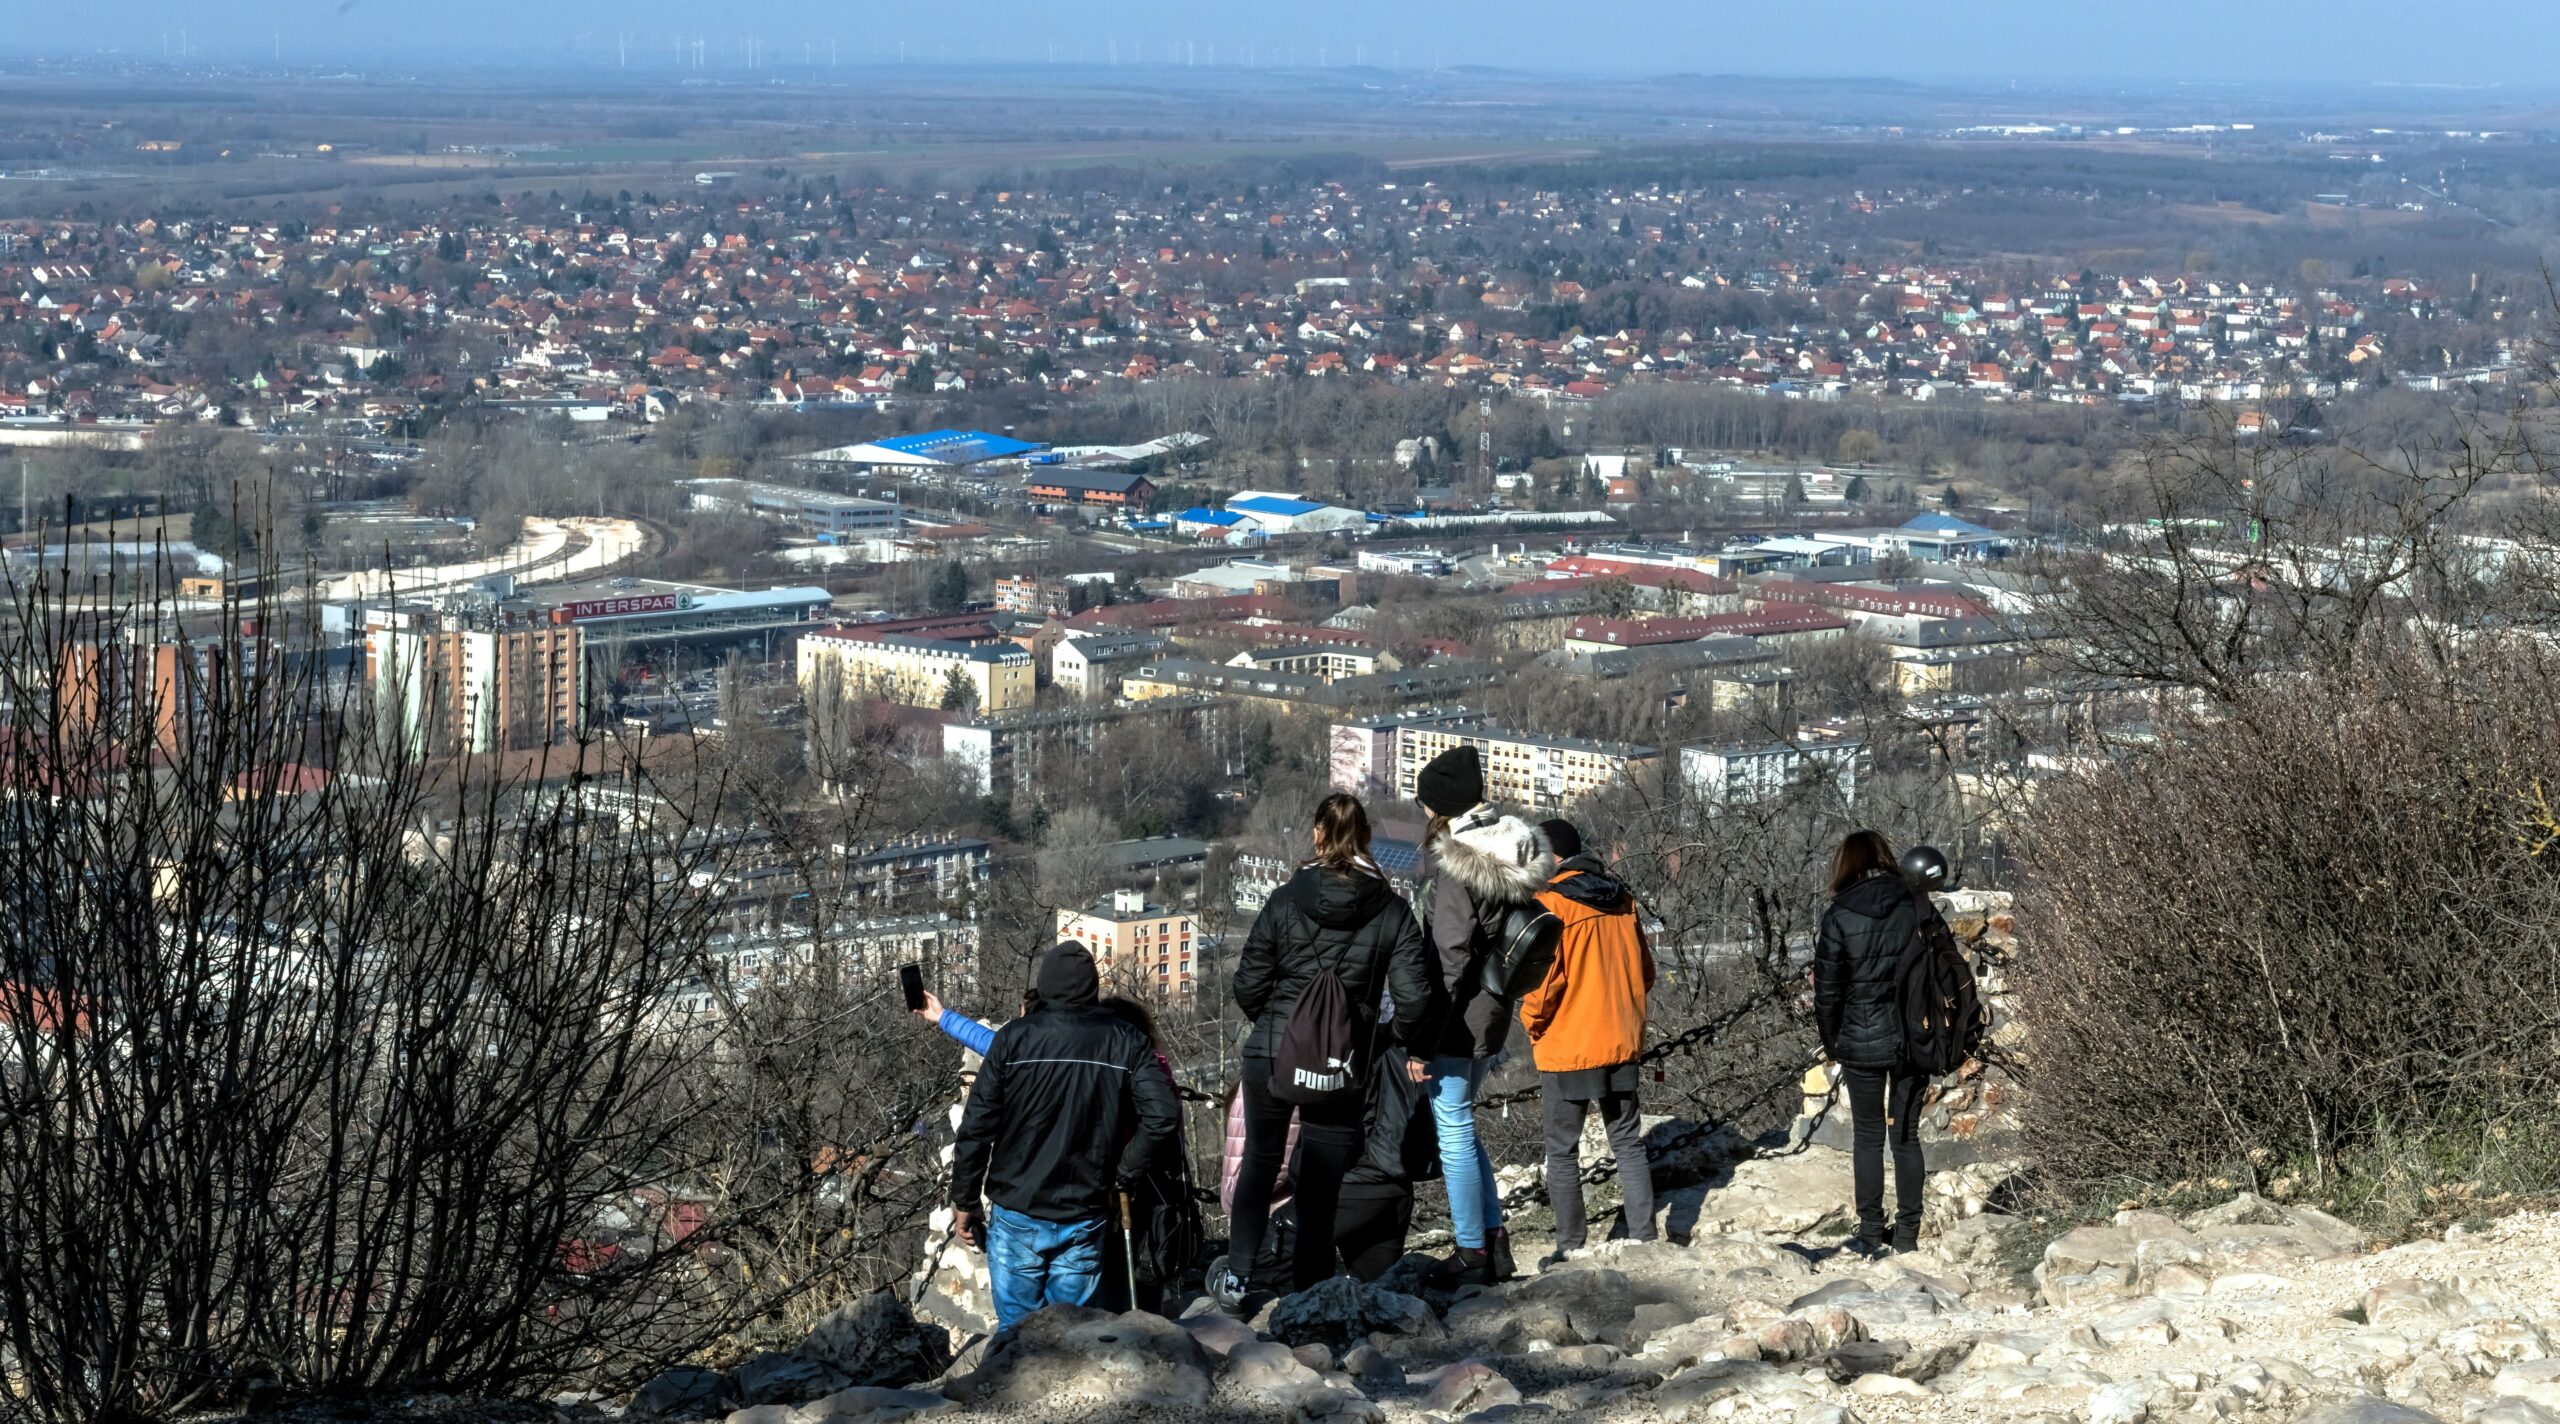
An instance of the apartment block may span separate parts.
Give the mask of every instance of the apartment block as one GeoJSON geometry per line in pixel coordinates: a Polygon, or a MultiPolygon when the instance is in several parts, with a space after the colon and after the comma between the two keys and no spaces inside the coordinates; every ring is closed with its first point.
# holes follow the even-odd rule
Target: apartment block
{"type": "Polygon", "coordinates": [[[582,633],[576,625],[493,628],[437,626],[427,617],[395,613],[390,621],[366,630],[367,674],[379,708],[411,749],[423,753],[519,750],[569,740],[582,728],[587,686],[582,633]]]}
{"type": "Polygon", "coordinates": [[[955,686],[966,685],[980,714],[999,714],[1030,708],[1036,696],[1033,655],[1012,643],[985,644],[860,629],[840,629],[803,636],[797,644],[797,676],[804,689],[820,676],[834,675],[848,695],[935,709],[952,705],[955,686]]]}
{"type": "Polygon", "coordinates": [[[1036,791],[1050,766],[1089,756],[1114,729],[1133,723],[1145,727],[1148,735],[1169,738],[1198,738],[1213,734],[1225,709],[1217,698],[1197,695],[1150,701],[1140,705],[1103,704],[977,717],[943,726],[945,759],[972,772],[980,795],[1016,796],[1036,791]]]}
{"type": "Polygon", "coordinates": [[[1420,769],[1438,755],[1461,746],[1475,746],[1484,764],[1487,798],[1498,804],[1536,810],[1559,810],[1598,790],[1625,782],[1658,764],[1661,753],[1653,747],[1509,731],[1478,712],[1459,710],[1373,718],[1333,725],[1329,748],[1333,784],[1344,790],[1411,799],[1420,769]]]}
{"type": "Polygon", "coordinates": [[[1084,699],[1115,697],[1120,680],[1125,673],[1162,653],[1168,644],[1163,636],[1147,633],[1095,633],[1078,631],[1075,635],[1060,639],[1051,655],[1052,683],[1084,699]]]}
{"type": "Polygon", "coordinates": [[[1084,944],[1093,955],[1108,990],[1151,994],[1162,1003],[1189,1000],[1196,990],[1199,937],[1194,919],[1187,913],[1151,904],[1142,891],[1122,890],[1082,910],[1061,910],[1057,918],[1058,937],[1084,944]]]}
{"type": "Polygon", "coordinates": [[[1711,805],[1744,805],[1770,799],[1797,787],[1829,783],[1845,801],[1855,802],[1858,776],[1867,750],[1862,742],[1845,742],[1793,744],[1779,743],[1695,746],[1682,749],[1680,771],[1685,785],[1711,805]]]}

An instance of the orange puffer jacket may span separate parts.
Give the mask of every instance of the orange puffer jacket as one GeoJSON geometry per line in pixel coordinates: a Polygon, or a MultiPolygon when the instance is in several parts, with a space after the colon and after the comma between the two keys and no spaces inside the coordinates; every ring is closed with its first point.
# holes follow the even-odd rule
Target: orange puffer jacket
{"type": "Polygon", "coordinates": [[[1657,973],[1633,897],[1591,857],[1578,857],[1567,863],[1536,899],[1564,922],[1555,961],[1547,977],[1519,1001],[1519,1017],[1531,1041],[1534,1064],[1542,1072],[1568,1072],[1633,1062],[1643,1051],[1648,992],[1657,973]]]}

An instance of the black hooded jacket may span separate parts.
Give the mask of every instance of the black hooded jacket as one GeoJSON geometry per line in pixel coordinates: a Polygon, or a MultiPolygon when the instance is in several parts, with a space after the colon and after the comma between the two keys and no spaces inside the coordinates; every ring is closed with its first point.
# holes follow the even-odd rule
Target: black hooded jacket
{"type": "Polygon", "coordinates": [[[1143,1030],[1098,1008],[1089,979],[1061,997],[1044,995],[1040,1009],[1012,1020],[999,1029],[975,1080],[956,1136],[951,1200],[962,1209],[977,1211],[981,1193],[1001,1206],[1044,1221],[1069,1222],[1109,1217],[1114,1187],[1137,1181],[1151,1160],[1180,1132],[1180,1102],[1143,1030]]]}
{"type": "Polygon", "coordinates": [[[1402,1055],[1381,1052],[1371,1067],[1361,1154],[1342,1179],[1344,1193],[1366,1196],[1410,1194],[1416,1181],[1439,1178],[1441,1168],[1435,1125],[1429,1105],[1430,1084],[1411,1082],[1402,1055]]]}
{"type": "Polygon", "coordinates": [[[1815,1011],[1822,1044],[1833,1061],[1849,1067],[1888,1068],[1898,1065],[1904,1050],[1897,969],[1902,953],[1933,906],[1893,872],[1876,869],[1838,894],[1822,919],[1815,955],[1815,1011]]]}
{"type": "Polygon", "coordinates": [[[1603,912],[1614,913],[1623,908],[1630,897],[1630,891],[1624,882],[1611,874],[1605,861],[1596,853],[1584,852],[1559,862],[1554,869],[1558,877],[1545,888],[1565,898],[1603,912]]]}
{"type": "Polygon", "coordinates": [[[1384,991],[1395,1002],[1389,1036],[1415,1056],[1429,1053],[1438,983],[1419,924],[1405,901],[1380,876],[1312,866],[1302,867],[1262,908],[1245,942],[1234,982],[1234,1000],[1254,1025],[1243,1051],[1247,1057],[1269,1059],[1291,1012],[1321,969],[1332,968],[1341,983],[1365,1036],[1384,991]]]}

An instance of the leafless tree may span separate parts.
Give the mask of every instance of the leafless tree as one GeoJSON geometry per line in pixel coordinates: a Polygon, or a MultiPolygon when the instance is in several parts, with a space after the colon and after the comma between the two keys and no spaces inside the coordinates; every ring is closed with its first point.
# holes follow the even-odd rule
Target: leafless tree
{"type": "Polygon", "coordinates": [[[1,1407],[44,1419],[166,1417],[232,1399],[261,1378],[293,1392],[435,1387],[506,1391],[621,1379],[818,1288],[887,1275],[882,1244],[914,1223],[913,1124],[936,1095],[891,1066],[839,1072],[863,1025],[792,1036],[743,998],[744,1020],[689,1010],[727,971],[708,954],[718,842],[638,757],[583,740],[525,777],[507,759],[426,759],[376,730],[365,690],[302,645],[240,630],[308,627],[235,602],[197,624],[163,593],[107,610],[80,588],[41,578],[11,586],[0,679],[11,719],[0,734],[0,1142],[0,1311],[19,1396],[1,1407]],[[605,790],[664,799],[656,818],[611,813],[605,790]]]}

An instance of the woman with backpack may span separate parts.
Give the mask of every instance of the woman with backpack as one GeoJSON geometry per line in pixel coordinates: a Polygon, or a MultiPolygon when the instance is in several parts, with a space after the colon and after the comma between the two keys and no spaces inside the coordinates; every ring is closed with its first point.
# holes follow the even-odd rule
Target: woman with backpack
{"type": "Polygon", "coordinates": [[[1887,839],[1874,830],[1858,830],[1845,837],[1833,857],[1829,883],[1834,899],[1821,920],[1814,963],[1815,1015],[1825,1053],[1837,1064],[1853,1118],[1853,1178],[1859,1227],[1848,1248],[1867,1257],[1916,1250],[1923,1207],[1924,1161],[1916,1124],[1928,1077],[1906,1062],[1899,975],[1906,950],[1936,909],[1903,878],[1887,839]],[[1883,1207],[1883,1160],[1888,1139],[1892,1148],[1897,1212],[1888,1226],[1883,1207]]]}
{"type": "MultiPolygon", "coordinates": [[[[1332,1235],[1342,1271],[1363,1282],[1374,1282],[1404,1256],[1414,1208],[1416,1183],[1440,1176],[1440,1166],[1428,1099],[1428,1083],[1414,1079],[1408,1058],[1388,1043],[1380,1043],[1368,1073],[1363,1147],[1341,1182],[1332,1235]]],[[[1275,1200],[1263,1248],[1253,1265],[1253,1285],[1284,1292],[1295,1279],[1296,1207],[1275,1200]]],[[[1242,1105],[1240,1096],[1230,1110],[1228,1183],[1221,1197],[1231,1202],[1233,1167],[1241,1163],[1242,1105]]],[[[1380,1036],[1391,1034],[1391,1026],[1381,1025],[1380,1036]]]]}
{"type": "Polygon", "coordinates": [[[1358,798],[1336,792],[1318,804],[1311,831],[1313,854],[1262,908],[1244,945],[1234,981],[1235,1000],[1253,1026],[1243,1052],[1244,1151],[1234,1190],[1228,1261],[1210,1274],[1209,1290],[1219,1309],[1238,1310],[1265,1233],[1293,1110],[1300,1120],[1295,1181],[1300,1228],[1294,1248],[1294,1289],[1307,1289],[1332,1275],[1336,1256],[1333,1228],[1341,1184],[1361,1152],[1367,1064],[1348,1062],[1376,1038],[1382,998],[1393,1003],[1382,1053],[1402,1053],[1409,1076],[1419,1081],[1435,1004],[1434,980],[1420,927],[1369,855],[1371,827],[1358,798]],[[1313,1041],[1337,1046],[1331,1061],[1307,1061],[1302,1047],[1313,1041]]]}
{"type": "Polygon", "coordinates": [[[1424,841],[1425,913],[1447,1002],[1430,1066],[1433,1109],[1457,1248],[1434,1275],[1442,1286],[1495,1283],[1516,1274],[1490,1160],[1477,1135],[1474,1109],[1483,1080],[1506,1041],[1515,1006],[1483,988],[1484,961],[1500,942],[1511,909],[1532,904],[1554,871],[1553,856],[1538,829],[1486,803],[1482,762],[1475,747],[1462,745],[1433,758],[1417,775],[1416,799],[1430,814],[1424,841]]]}

